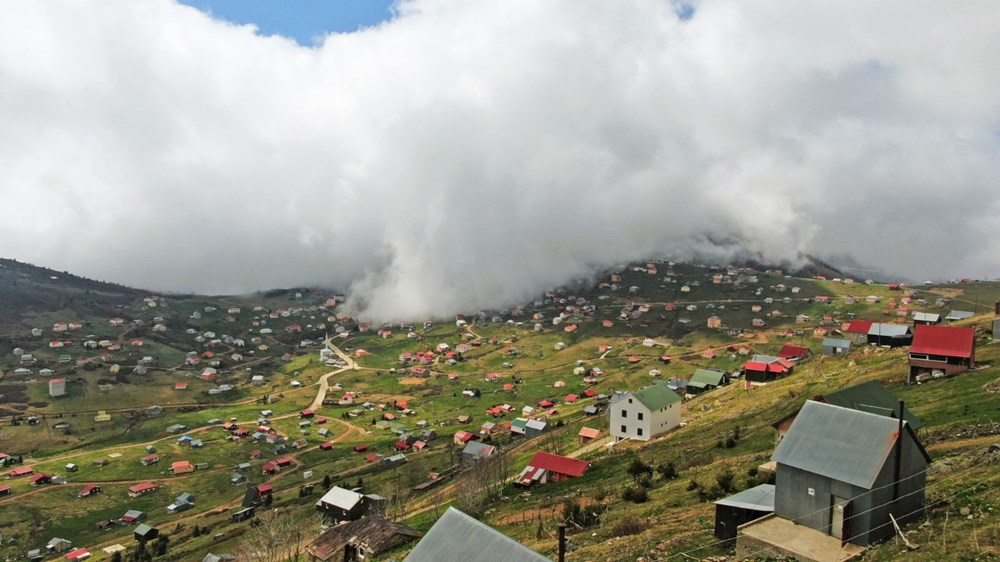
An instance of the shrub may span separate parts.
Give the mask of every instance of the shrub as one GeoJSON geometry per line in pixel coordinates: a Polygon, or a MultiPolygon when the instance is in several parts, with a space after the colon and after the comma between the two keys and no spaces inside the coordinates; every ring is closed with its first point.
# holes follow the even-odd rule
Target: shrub
{"type": "Polygon", "coordinates": [[[696,481],[695,480],[691,480],[688,485],[686,489],[690,491],[696,490],[700,488],[700,484],[696,481]]]}
{"type": "Polygon", "coordinates": [[[674,479],[678,476],[678,472],[673,462],[669,462],[665,464],[661,464],[656,468],[659,475],[662,480],[670,480],[674,479]]]}
{"type": "Polygon", "coordinates": [[[734,476],[728,469],[716,476],[716,481],[720,489],[724,492],[729,493],[735,491],[734,476]]]}
{"type": "Polygon", "coordinates": [[[648,499],[648,493],[645,487],[638,486],[636,487],[630,487],[626,488],[622,495],[623,499],[635,503],[645,503],[648,499]]]}
{"type": "Polygon", "coordinates": [[[647,529],[648,527],[647,523],[638,517],[633,515],[628,515],[617,523],[612,530],[615,535],[620,536],[634,535],[641,533],[647,529]]]}

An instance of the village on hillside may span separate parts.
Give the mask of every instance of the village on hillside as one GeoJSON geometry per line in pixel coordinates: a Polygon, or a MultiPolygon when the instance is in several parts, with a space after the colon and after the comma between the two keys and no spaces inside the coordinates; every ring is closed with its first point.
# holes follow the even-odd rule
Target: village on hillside
{"type": "Polygon", "coordinates": [[[792,557],[803,561],[887,560],[904,553],[941,558],[998,552],[996,482],[1000,338],[1000,284],[968,280],[915,286],[824,275],[793,277],[780,270],[649,260],[621,267],[586,286],[556,289],[510,308],[388,324],[351,316],[337,292],[302,289],[229,297],[134,294],[76,282],[60,274],[9,261],[0,264],[0,287],[45,289],[52,302],[9,304],[0,320],[0,557],[11,560],[560,560],[792,557]],[[950,517],[950,547],[937,535],[950,517]]]}

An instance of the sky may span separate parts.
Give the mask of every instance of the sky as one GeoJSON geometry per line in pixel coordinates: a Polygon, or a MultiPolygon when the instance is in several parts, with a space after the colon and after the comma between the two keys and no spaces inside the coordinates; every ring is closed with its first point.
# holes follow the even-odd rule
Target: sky
{"type": "Polygon", "coordinates": [[[322,43],[322,38],[329,33],[347,33],[374,26],[392,18],[394,0],[296,0],[291,2],[283,0],[181,0],[182,4],[194,7],[216,18],[237,24],[253,24],[261,36],[278,35],[295,40],[298,44],[311,47],[322,43]]]}
{"type": "Polygon", "coordinates": [[[307,285],[345,289],[351,311],[375,319],[415,319],[512,305],[603,268],[649,257],[800,262],[803,255],[835,256],[909,280],[1000,276],[1000,65],[1000,11],[993,0],[953,3],[901,0],[776,3],[771,0],[702,0],[684,9],[664,0],[406,0],[353,15],[360,2],[305,3],[293,13],[213,1],[210,13],[170,0],[10,0],[0,4],[0,256],[157,291],[228,293],[307,285]]]}

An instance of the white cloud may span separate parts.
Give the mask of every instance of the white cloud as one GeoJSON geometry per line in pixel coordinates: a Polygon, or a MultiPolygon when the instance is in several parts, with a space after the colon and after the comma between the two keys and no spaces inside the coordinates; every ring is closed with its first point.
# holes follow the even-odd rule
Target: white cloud
{"type": "Polygon", "coordinates": [[[840,253],[911,278],[1000,275],[1000,255],[992,241],[999,228],[1000,124],[999,13],[990,1],[942,5],[928,2],[775,3],[762,0],[702,0],[691,21],[680,21],[669,3],[656,0],[469,1],[417,0],[401,3],[396,20],[361,32],[328,36],[321,46],[307,49],[281,37],[260,37],[252,27],[231,25],[165,0],[107,0],[71,3],[28,0],[0,5],[0,188],[6,212],[0,227],[0,254],[157,290],[236,291],[307,284],[354,287],[355,300],[376,317],[414,317],[509,304],[604,265],[651,255],[748,253],[770,260],[795,259],[801,252],[840,253]]]}

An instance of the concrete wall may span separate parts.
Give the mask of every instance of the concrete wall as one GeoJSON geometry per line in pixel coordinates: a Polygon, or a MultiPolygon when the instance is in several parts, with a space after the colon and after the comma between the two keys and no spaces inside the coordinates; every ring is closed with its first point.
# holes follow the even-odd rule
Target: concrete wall
{"type": "Polygon", "coordinates": [[[625,438],[644,441],[677,427],[680,423],[681,403],[678,401],[656,411],[651,411],[638,400],[634,399],[630,392],[609,405],[610,434],[617,440],[625,438]],[[641,412],[643,420],[638,419],[641,412]],[[641,427],[642,435],[638,434],[641,427]],[[624,425],[626,430],[621,431],[624,425]]]}

